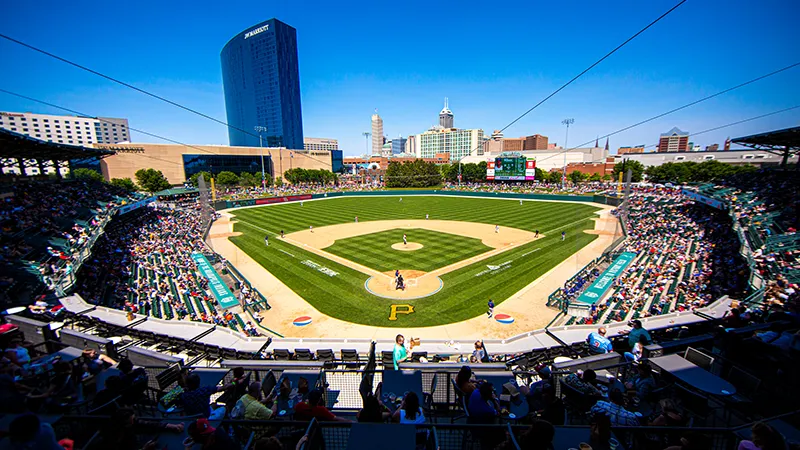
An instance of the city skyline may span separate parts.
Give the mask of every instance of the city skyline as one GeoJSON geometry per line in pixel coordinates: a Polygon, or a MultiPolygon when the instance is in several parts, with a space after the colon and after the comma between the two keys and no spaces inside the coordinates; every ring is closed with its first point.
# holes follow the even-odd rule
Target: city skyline
{"type": "MultiPolygon", "coordinates": [[[[263,15],[244,5],[240,11],[222,10],[212,18],[198,9],[145,2],[112,21],[114,10],[94,12],[89,18],[60,3],[43,11],[33,5],[15,3],[0,20],[3,33],[222,120],[226,118],[218,49],[232,36],[260,21],[274,17],[297,28],[304,135],[334,137],[346,155],[361,155],[370,114],[377,106],[384,121],[384,135],[418,135],[437,123],[444,96],[458,118],[458,128],[501,129],[564,82],[674,5],[662,2],[614,7],[584,3],[570,11],[572,21],[602,24],[602,33],[592,27],[574,28],[564,37],[560,26],[543,20],[534,33],[520,27],[499,28],[489,33],[475,33],[468,7],[452,13],[452,43],[447,55],[428,48],[440,27],[437,6],[424,15],[413,15],[419,37],[393,31],[374,35],[363,30],[363,19],[383,16],[390,10],[384,5],[354,16],[355,6],[341,11],[322,3],[316,8],[276,5],[263,15]],[[383,64],[387,54],[400,55],[405,64],[383,64]],[[157,5],[166,10],[156,17],[147,13],[157,5]],[[96,40],[96,35],[108,35],[114,39],[96,40]],[[467,58],[477,55],[477,63],[467,63],[467,58]],[[182,21],[171,20],[180,11],[182,21]]],[[[796,2],[769,1],[754,5],[743,0],[723,3],[689,2],[503,133],[509,137],[541,134],[562,146],[564,134],[561,117],[575,117],[569,140],[575,146],[623,127],[795,62],[799,44],[792,37],[791,17],[796,17],[800,7],[796,2]],[[771,24],[757,34],[725,33],[726,27],[741,20],[771,24]],[[679,55],[680,64],[664,65],[661,60],[679,55]]],[[[97,116],[128,118],[133,127],[191,144],[227,144],[228,129],[2,39],[4,89],[97,116]]],[[[799,104],[800,94],[792,86],[798,67],[702,104],[611,137],[611,149],[641,144],[653,146],[661,133],[674,127],[696,132],[799,104]]],[[[722,144],[728,138],[797,125],[800,109],[690,138],[697,145],[722,144]]],[[[480,20],[491,24],[531,15],[555,17],[564,12],[559,6],[516,3],[499,10],[481,11],[480,20]]],[[[53,114],[69,113],[1,94],[0,110],[53,114]]],[[[421,2],[399,5],[397,13],[414,13],[424,6],[421,2]]],[[[164,142],[132,131],[133,142],[164,142]]]]}

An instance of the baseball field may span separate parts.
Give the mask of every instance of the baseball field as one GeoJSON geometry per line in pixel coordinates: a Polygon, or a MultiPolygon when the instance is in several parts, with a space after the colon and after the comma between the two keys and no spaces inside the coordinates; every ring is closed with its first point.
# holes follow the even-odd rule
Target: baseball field
{"type": "Polygon", "coordinates": [[[450,324],[486,314],[486,302],[491,298],[498,305],[598,237],[583,231],[594,229],[597,207],[581,203],[509,200],[436,196],[350,197],[281,204],[232,210],[233,234],[227,238],[289,288],[323,314],[347,322],[380,327],[423,327],[450,324]],[[396,289],[395,270],[405,278],[405,290],[396,289]]]}

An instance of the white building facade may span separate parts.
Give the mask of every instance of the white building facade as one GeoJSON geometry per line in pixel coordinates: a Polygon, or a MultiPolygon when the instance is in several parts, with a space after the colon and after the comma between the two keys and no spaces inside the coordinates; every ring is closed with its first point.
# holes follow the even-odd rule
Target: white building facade
{"type": "MultiPolygon", "coordinates": [[[[437,153],[449,152],[451,161],[457,161],[469,155],[477,155],[479,151],[483,150],[482,146],[484,141],[483,129],[467,129],[445,128],[438,126],[414,137],[413,143],[415,156],[422,158],[434,158],[437,153]]],[[[410,153],[412,149],[410,150],[407,142],[407,152],[410,153]]]]}
{"type": "Polygon", "coordinates": [[[99,118],[8,112],[0,112],[0,128],[45,141],[71,145],[110,144],[131,141],[128,119],[97,117],[99,118]]]}
{"type": "Polygon", "coordinates": [[[376,109],[376,113],[372,115],[371,122],[372,144],[372,154],[380,154],[384,143],[383,124],[383,120],[378,114],[376,109]]]}
{"type": "Polygon", "coordinates": [[[304,150],[311,151],[328,151],[339,150],[338,140],[329,138],[322,138],[304,137],[304,150]]]}

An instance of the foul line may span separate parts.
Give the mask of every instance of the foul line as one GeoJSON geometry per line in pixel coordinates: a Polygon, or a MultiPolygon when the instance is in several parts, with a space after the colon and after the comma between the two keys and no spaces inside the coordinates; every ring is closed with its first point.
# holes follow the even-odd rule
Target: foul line
{"type": "Polygon", "coordinates": [[[537,248],[524,254],[519,257],[523,257],[536,252],[540,250],[541,250],[541,248],[537,248]]]}
{"type": "Polygon", "coordinates": [[[278,249],[279,251],[288,255],[294,258],[296,256],[288,252],[281,249],[278,249]]]}

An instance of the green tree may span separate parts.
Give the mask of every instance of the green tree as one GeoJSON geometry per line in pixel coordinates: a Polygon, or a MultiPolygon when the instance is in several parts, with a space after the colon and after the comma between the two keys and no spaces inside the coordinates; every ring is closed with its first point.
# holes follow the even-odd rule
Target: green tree
{"type": "Polygon", "coordinates": [[[427,187],[439,185],[442,180],[442,174],[439,168],[433,162],[426,162],[420,158],[415,160],[402,163],[394,161],[389,163],[385,176],[386,187],[427,187]]]}
{"type": "MultiPolygon", "coordinates": [[[[248,187],[261,186],[262,182],[262,173],[256,173],[242,172],[239,176],[239,185],[243,187],[248,187]]],[[[264,174],[267,186],[271,185],[272,181],[269,174],[266,173],[264,174]]]]}
{"type": "MultiPolygon", "coordinates": [[[[632,173],[631,180],[633,182],[638,182],[642,181],[645,169],[643,164],[638,161],[623,159],[623,161],[618,163],[614,166],[613,173],[613,178],[617,179],[620,173],[626,174],[629,169],[632,173]]],[[[623,175],[623,180],[625,180],[626,175],[623,175]]]]}
{"type": "Polygon", "coordinates": [[[282,177],[278,176],[280,177],[276,177],[275,182],[276,183],[274,183],[276,187],[282,187],[284,183],[282,177]]]}
{"type": "Polygon", "coordinates": [[[125,189],[131,191],[136,191],[136,186],[133,181],[129,178],[115,178],[111,180],[110,184],[117,187],[125,189]]]}
{"type": "Polygon", "coordinates": [[[138,184],[145,192],[153,193],[170,188],[172,186],[161,171],[150,168],[148,169],[140,169],[134,173],[138,184]]]}
{"type": "Polygon", "coordinates": [[[537,167],[535,170],[535,177],[536,181],[543,182],[547,182],[549,179],[549,174],[542,169],[541,169],[537,167]]]}
{"type": "Polygon", "coordinates": [[[79,168],[70,172],[72,178],[76,179],[87,180],[98,182],[104,182],[103,176],[98,172],[94,170],[85,168],[79,168]]]}
{"type": "Polygon", "coordinates": [[[576,170],[571,173],[568,174],[568,178],[574,183],[578,183],[584,181],[585,177],[585,174],[578,170],[576,170]]]}
{"type": "Polygon", "coordinates": [[[589,177],[589,181],[594,182],[599,182],[603,179],[602,178],[599,173],[594,173],[589,177]]]}
{"type": "Polygon", "coordinates": [[[562,171],[558,170],[554,170],[548,173],[548,182],[551,183],[556,184],[560,184],[562,180],[562,171]]]}
{"type": "Polygon", "coordinates": [[[217,183],[223,186],[233,186],[239,183],[239,177],[235,173],[228,171],[223,171],[218,174],[217,173],[216,182],[217,183]]]}
{"type": "Polygon", "coordinates": [[[608,174],[605,174],[601,177],[602,181],[607,182],[612,180],[612,176],[608,174]]]}
{"type": "Polygon", "coordinates": [[[197,187],[198,185],[198,180],[201,175],[202,175],[206,184],[206,186],[210,186],[210,181],[213,176],[210,172],[202,171],[192,175],[189,180],[193,186],[197,187]]]}

